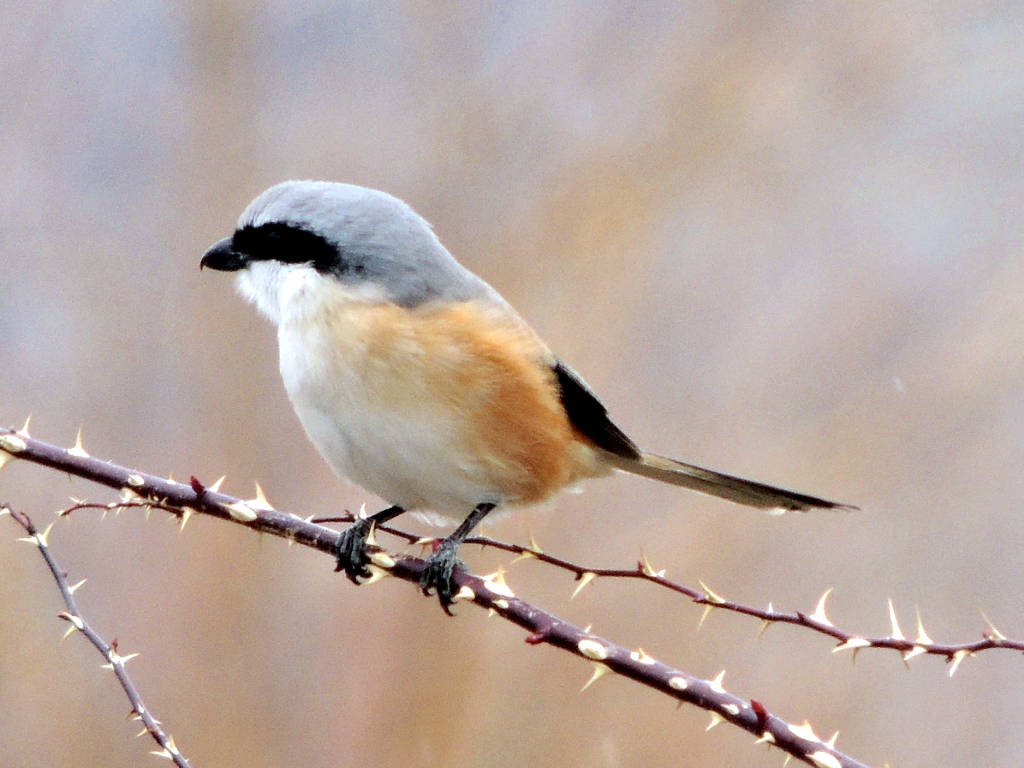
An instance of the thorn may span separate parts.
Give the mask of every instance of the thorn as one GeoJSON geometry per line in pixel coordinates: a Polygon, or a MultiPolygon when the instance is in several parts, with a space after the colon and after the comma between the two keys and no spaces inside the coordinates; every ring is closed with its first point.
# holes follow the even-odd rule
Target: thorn
{"type": "Polygon", "coordinates": [[[68,589],[69,593],[73,595],[82,585],[86,583],[87,578],[83,578],[78,582],[73,585],[69,586],[68,589]]]}
{"type": "Polygon", "coordinates": [[[907,662],[915,657],[926,653],[927,649],[921,645],[915,644],[912,648],[903,654],[903,661],[907,662]]]}
{"type": "Polygon", "coordinates": [[[584,588],[597,578],[597,574],[591,571],[587,571],[582,573],[579,579],[579,583],[570,596],[570,600],[574,599],[584,588]]]}
{"type": "Polygon", "coordinates": [[[57,614],[59,618],[63,619],[69,622],[70,626],[62,638],[63,639],[70,635],[73,631],[81,631],[84,627],[84,621],[78,616],[65,611],[63,611],[57,614]]]}
{"type": "Polygon", "coordinates": [[[713,608],[713,603],[705,603],[703,611],[698,623],[698,630],[702,627],[709,614],[710,614],[713,608]]]}
{"type": "Polygon", "coordinates": [[[723,604],[727,601],[708,587],[703,581],[699,580],[700,585],[706,594],[705,601],[709,603],[719,604],[723,604]]]}
{"type": "Polygon", "coordinates": [[[980,613],[987,626],[985,637],[995,644],[998,645],[1007,640],[1006,636],[998,630],[984,612],[979,610],[980,613]]]}
{"type": "Polygon", "coordinates": [[[705,730],[706,732],[709,731],[724,721],[724,717],[716,711],[710,711],[710,721],[705,730]]]}
{"type": "Polygon", "coordinates": [[[116,648],[116,642],[112,642],[109,652],[107,656],[109,662],[101,666],[103,668],[112,670],[115,665],[119,665],[123,667],[126,662],[138,656],[138,653],[129,654],[124,656],[120,656],[116,648]]]}
{"type": "Polygon", "coordinates": [[[915,607],[917,622],[917,632],[916,643],[920,645],[932,645],[933,643],[932,639],[928,636],[924,628],[919,610],[915,607]]]}
{"type": "Polygon", "coordinates": [[[42,532],[38,532],[32,537],[21,540],[33,541],[41,548],[46,548],[48,545],[48,537],[53,527],[54,522],[51,522],[42,532]]]}
{"type": "Polygon", "coordinates": [[[715,678],[708,683],[710,688],[717,693],[725,693],[725,690],[722,685],[726,670],[722,669],[715,678]]]}
{"type": "Polygon", "coordinates": [[[593,665],[593,673],[589,679],[580,690],[580,693],[584,692],[588,688],[595,682],[606,674],[611,671],[610,668],[603,664],[595,662],[593,665]]]}
{"type": "Polygon", "coordinates": [[[475,600],[476,594],[469,586],[463,585],[456,594],[452,596],[452,602],[465,601],[471,602],[475,600]]]}
{"type": "MultiPolygon", "coordinates": [[[[126,486],[120,489],[119,497],[121,504],[109,504],[105,511],[117,510],[122,505],[140,503],[144,498],[131,488],[126,486]]],[[[137,480],[142,480],[136,475],[137,480]]]]}
{"type": "Polygon", "coordinates": [[[839,733],[838,729],[837,731],[833,733],[833,734],[828,741],[823,742],[830,750],[834,750],[837,740],[839,733]]]}
{"type": "Polygon", "coordinates": [[[524,549],[511,560],[510,565],[525,560],[532,559],[536,559],[536,554],[528,549],[524,549]]]}
{"type": "Polygon", "coordinates": [[[514,598],[515,594],[506,582],[504,574],[504,569],[499,566],[496,572],[482,577],[483,584],[488,591],[495,595],[507,598],[514,598]]]}
{"type": "Polygon", "coordinates": [[[221,477],[210,486],[206,489],[209,491],[215,492],[215,493],[219,492],[222,485],[226,478],[226,475],[222,475],[221,477]]]}
{"type": "Polygon", "coordinates": [[[888,608],[891,625],[891,631],[890,638],[894,640],[901,641],[906,640],[899,625],[891,597],[888,601],[888,608]]]}
{"type": "Polygon", "coordinates": [[[126,479],[127,485],[133,488],[142,486],[145,484],[145,480],[140,474],[136,473],[130,473],[126,479]]]}
{"type": "Polygon", "coordinates": [[[369,553],[369,558],[372,563],[383,569],[392,569],[396,564],[395,559],[386,551],[382,549],[379,549],[369,553]]]}
{"type": "Polygon", "coordinates": [[[788,725],[788,729],[797,737],[810,741],[821,743],[821,741],[814,731],[809,721],[805,720],[803,724],[799,725],[788,725]]]}
{"type": "Polygon", "coordinates": [[[785,756],[784,761],[782,765],[782,768],[786,768],[790,762],[792,757],[788,752],[785,756]]]}
{"type": "Polygon", "coordinates": [[[951,658],[951,665],[949,671],[949,678],[953,677],[963,659],[967,657],[970,653],[967,649],[961,649],[954,652],[951,658]]]}
{"type": "MultiPolygon", "coordinates": [[[[656,571],[650,563],[645,553],[641,552],[641,570],[644,575],[650,578],[663,578],[666,572],[664,569],[656,571]]],[[[710,591],[705,588],[705,591],[711,592],[710,591]]]]}
{"type": "Polygon", "coordinates": [[[370,573],[370,577],[360,583],[366,587],[367,586],[378,582],[392,574],[388,571],[376,565],[371,562],[366,566],[370,573]]]}
{"type": "Polygon", "coordinates": [[[80,425],[78,429],[76,440],[74,446],[67,452],[71,455],[82,458],[89,458],[89,454],[84,449],[82,441],[83,427],[80,425]]]}
{"type": "MultiPolygon", "coordinates": [[[[192,517],[192,516],[196,514],[196,510],[187,506],[183,506],[181,509],[179,532],[184,532],[185,527],[192,517]]],[[[147,510],[147,519],[149,514],[149,510],[147,510]]]]}
{"type": "Polygon", "coordinates": [[[247,505],[254,510],[269,511],[273,510],[273,507],[269,503],[260,484],[256,481],[255,485],[256,491],[256,496],[254,499],[246,501],[247,505]]]}
{"type": "Polygon", "coordinates": [[[820,598],[814,611],[808,618],[829,627],[833,627],[833,624],[826,614],[826,601],[833,589],[834,588],[830,587],[824,591],[820,598]]]}
{"type": "Polygon", "coordinates": [[[857,649],[871,646],[871,642],[864,638],[858,637],[851,637],[833,648],[831,653],[836,653],[844,650],[857,649]]]}
{"type": "Polygon", "coordinates": [[[26,418],[25,422],[21,429],[17,431],[17,434],[23,436],[21,437],[30,438],[29,430],[32,414],[30,413],[26,418]]]}
{"type": "Polygon", "coordinates": [[[536,553],[543,553],[543,549],[541,547],[537,542],[532,532],[531,531],[528,538],[529,542],[529,546],[531,550],[536,553]]]}
{"type": "Polygon", "coordinates": [[[756,639],[760,640],[767,629],[773,622],[768,619],[763,619],[760,627],[758,631],[756,639]]]}

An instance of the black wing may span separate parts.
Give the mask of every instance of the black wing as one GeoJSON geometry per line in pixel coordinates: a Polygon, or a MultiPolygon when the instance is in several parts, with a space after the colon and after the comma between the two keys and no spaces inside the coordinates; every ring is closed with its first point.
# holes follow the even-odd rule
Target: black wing
{"type": "Polygon", "coordinates": [[[627,459],[639,461],[641,457],[641,452],[631,439],[616,426],[608,417],[606,409],[576,372],[558,360],[553,369],[556,375],[560,391],[560,399],[573,426],[600,448],[611,453],[627,459]]]}

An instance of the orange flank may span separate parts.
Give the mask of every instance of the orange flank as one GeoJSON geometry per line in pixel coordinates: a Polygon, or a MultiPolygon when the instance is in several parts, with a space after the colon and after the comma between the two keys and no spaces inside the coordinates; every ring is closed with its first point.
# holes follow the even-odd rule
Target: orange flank
{"type": "Polygon", "coordinates": [[[552,353],[526,324],[502,308],[469,301],[442,306],[428,305],[412,309],[386,304],[360,303],[335,306],[331,321],[349,324],[347,331],[333,335],[339,339],[360,338],[363,372],[369,385],[393,408],[435,409],[448,415],[442,419],[450,431],[448,445],[485,472],[490,484],[501,490],[506,501],[517,503],[540,502],[565,486],[582,479],[608,474],[611,468],[601,463],[589,442],[571,424],[560,399],[552,353]],[[351,324],[360,326],[354,334],[351,324]]]}

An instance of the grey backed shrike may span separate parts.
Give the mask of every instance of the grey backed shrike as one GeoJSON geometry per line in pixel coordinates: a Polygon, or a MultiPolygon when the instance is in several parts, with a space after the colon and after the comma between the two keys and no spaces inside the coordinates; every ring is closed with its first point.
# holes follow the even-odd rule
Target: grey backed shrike
{"type": "Polygon", "coordinates": [[[621,470],[755,507],[788,510],[841,507],[845,505],[716,472],[643,451],[609,419],[605,407],[573,370],[559,360],[523,319],[491,286],[457,262],[439,241],[426,221],[403,202],[383,192],[347,184],[290,180],[267,189],[246,207],[233,234],[210,247],[200,266],[238,272],[237,287],[277,328],[281,373],[287,393],[309,438],[332,469],[394,505],[358,522],[342,533],[337,565],[354,581],[369,575],[364,545],[372,524],[384,522],[410,509],[469,516],[429,555],[421,584],[425,593],[434,588],[445,610],[452,600],[458,545],[494,507],[540,502],[573,483],[621,470]]]}

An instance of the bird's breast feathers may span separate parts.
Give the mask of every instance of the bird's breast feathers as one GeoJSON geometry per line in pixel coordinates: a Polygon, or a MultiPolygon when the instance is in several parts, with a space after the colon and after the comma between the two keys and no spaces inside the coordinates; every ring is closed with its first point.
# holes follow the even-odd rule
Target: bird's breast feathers
{"type": "Polygon", "coordinates": [[[575,480],[606,473],[592,448],[577,439],[560,401],[550,351],[507,305],[472,301],[408,308],[352,296],[338,296],[335,300],[282,315],[278,329],[281,371],[288,394],[310,439],[334,470],[395,505],[461,514],[480,503],[535,503],[575,480]]]}

